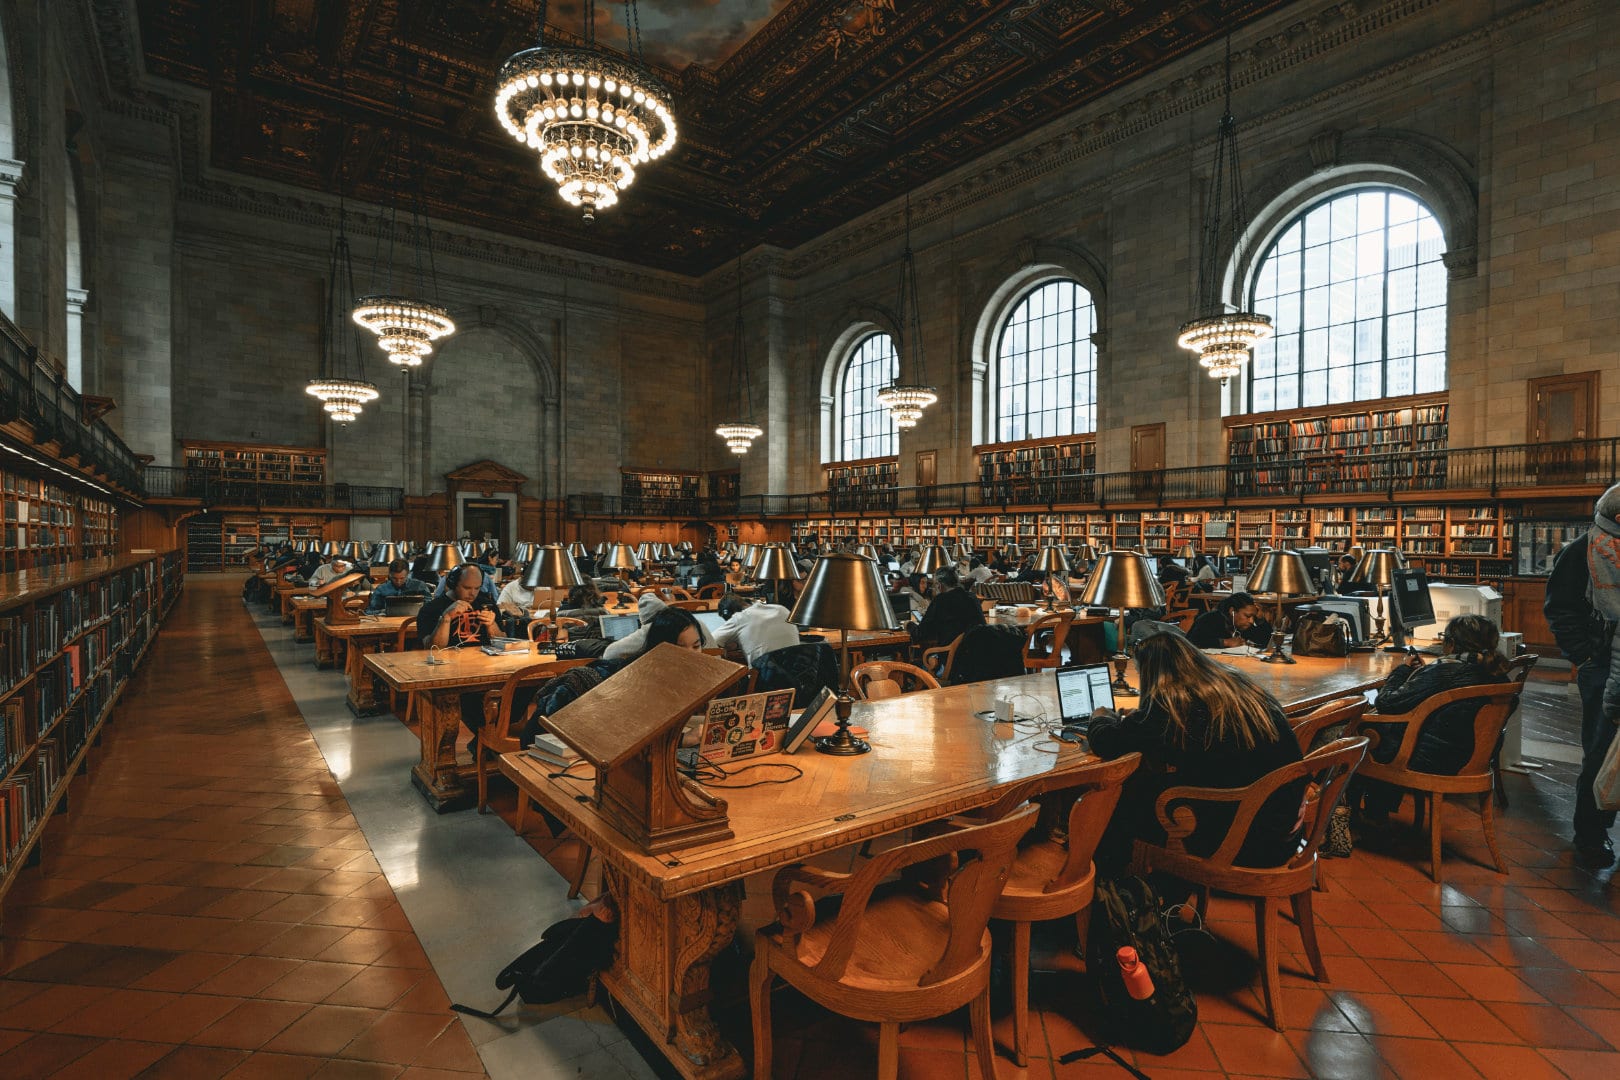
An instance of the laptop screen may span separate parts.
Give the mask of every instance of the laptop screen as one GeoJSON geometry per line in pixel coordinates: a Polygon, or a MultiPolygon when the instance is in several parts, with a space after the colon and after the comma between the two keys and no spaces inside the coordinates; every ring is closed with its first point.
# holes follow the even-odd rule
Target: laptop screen
{"type": "Polygon", "coordinates": [[[414,615],[423,604],[424,600],[422,596],[394,596],[384,599],[385,609],[390,616],[407,616],[414,615]]]}
{"type": "Polygon", "coordinates": [[[694,612],[695,618],[708,632],[711,636],[723,626],[726,620],[717,612],[694,612]]]}
{"type": "Polygon", "coordinates": [[[636,631],[640,625],[639,616],[633,615],[611,616],[605,615],[600,617],[601,633],[603,637],[609,640],[618,640],[636,631]]]}
{"type": "Polygon", "coordinates": [[[1106,663],[1066,669],[1059,669],[1056,676],[1060,711],[1064,724],[1088,724],[1094,710],[1100,707],[1113,708],[1114,700],[1109,669],[1106,663]]]}

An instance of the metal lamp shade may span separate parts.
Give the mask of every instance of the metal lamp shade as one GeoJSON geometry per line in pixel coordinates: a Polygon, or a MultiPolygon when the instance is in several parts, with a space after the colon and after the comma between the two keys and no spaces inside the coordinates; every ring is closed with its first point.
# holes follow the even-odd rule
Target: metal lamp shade
{"type": "Polygon", "coordinates": [[[856,554],[876,562],[878,555],[876,548],[870,544],[861,544],[856,549],[856,554]]]}
{"type": "Polygon", "coordinates": [[[1406,566],[1404,556],[1398,550],[1391,548],[1375,548],[1366,550],[1361,556],[1354,569],[1351,576],[1352,581],[1378,586],[1389,586],[1393,580],[1393,572],[1406,566]]]}
{"type": "Polygon", "coordinates": [[[562,545],[554,543],[536,546],[526,569],[522,582],[523,587],[530,590],[539,588],[570,589],[585,582],[573,559],[562,545]]]}
{"type": "Polygon", "coordinates": [[[1123,609],[1163,607],[1166,603],[1165,593],[1145,555],[1137,552],[1116,550],[1102,554],[1092,571],[1078,600],[1077,605],[1123,609]]]}
{"type": "Polygon", "coordinates": [[[603,568],[613,570],[636,570],[640,568],[641,562],[635,550],[625,543],[615,543],[609,550],[604,561],[600,564],[603,568]]]}
{"type": "Polygon", "coordinates": [[[800,581],[803,577],[789,551],[783,545],[772,543],[764,547],[753,569],[754,580],[765,581],[800,581]]]}
{"type": "Polygon", "coordinates": [[[922,549],[922,553],[915,566],[915,572],[919,574],[930,575],[947,566],[952,565],[952,560],[943,546],[933,545],[922,549]]]}
{"type": "Polygon", "coordinates": [[[1075,558],[1088,564],[1095,562],[1098,557],[1098,552],[1091,544],[1087,543],[1078,546],[1075,551],[1075,558]]]}
{"type": "Polygon", "coordinates": [[[320,548],[320,553],[323,558],[331,558],[340,553],[340,546],[332,541],[328,540],[323,543],[320,548]]]}
{"type": "Polygon", "coordinates": [[[1023,552],[1019,545],[1015,543],[1006,546],[1004,550],[1004,558],[1010,562],[1020,562],[1023,556],[1023,552]]]}
{"type": "Polygon", "coordinates": [[[577,540],[568,545],[568,552],[571,556],[576,558],[588,556],[589,553],[586,547],[577,540]]]}
{"type": "Polygon", "coordinates": [[[341,546],[340,553],[352,562],[366,559],[368,555],[367,549],[359,542],[352,540],[346,542],[341,546]]]}
{"type": "Polygon", "coordinates": [[[405,558],[398,544],[391,542],[379,542],[373,548],[370,555],[370,562],[375,565],[387,565],[398,559],[405,558]]]}
{"type": "Polygon", "coordinates": [[[790,616],[790,621],[798,625],[841,630],[887,630],[895,627],[896,620],[875,562],[849,552],[821,556],[814,565],[790,616]]]}
{"type": "Polygon", "coordinates": [[[1314,595],[1316,589],[1304,559],[1296,550],[1272,550],[1261,553],[1247,582],[1247,588],[1250,593],[1267,594],[1281,597],[1314,595]]]}
{"type": "Polygon", "coordinates": [[[1218,557],[1222,560],[1223,564],[1225,560],[1232,558],[1235,554],[1234,550],[1230,544],[1225,544],[1219,549],[1218,557]]]}
{"type": "Polygon", "coordinates": [[[1040,550],[1034,570],[1042,573],[1061,574],[1069,573],[1070,563],[1064,550],[1056,545],[1047,545],[1040,550]]]}
{"type": "Polygon", "coordinates": [[[1191,560],[1196,559],[1199,555],[1197,548],[1190,540],[1181,547],[1177,553],[1177,557],[1184,560],[1191,560]]]}
{"type": "Polygon", "coordinates": [[[432,557],[431,569],[436,572],[445,573],[463,564],[465,561],[460,550],[454,544],[442,543],[434,547],[432,557]]]}
{"type": "Polygon", "coordinates": [[[600,558],[606,555],[610,549],[609,542],[603,541],[598,543],[595,552],[596,557],[600,558]]]}
{"type": "Polygon", "coordinates": [[[950,550],[950,554],[953,560],[957,562],[964,562],[969,561],[971,555],[966,546],[959,542],[951,546],[950,550]]]}
{"type": "Polygon", "coordinates": [[[647,562],[652,559],[652,554],[651,547],[647,542],[643,542],[636,546],[635,552],[639,560],[643,563],[647,562]]]}
{"type": "Polygon", "coordinates": [[[538,546],[529,542],[520,541],[514,546],[513,559],[518,565],[527,566],[533,558],[538,546]]]}

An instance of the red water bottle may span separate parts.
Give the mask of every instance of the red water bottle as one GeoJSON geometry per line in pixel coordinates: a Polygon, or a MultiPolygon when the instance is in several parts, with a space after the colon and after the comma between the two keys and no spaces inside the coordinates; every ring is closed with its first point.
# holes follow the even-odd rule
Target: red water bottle
{"type": "Polygon", "coordinates": [[[1154,995],[1155,989],[1150,975],[1145,965],[1141,963],[1135,949],[1129,946],[1118,948],[1117,957],[1124,986],[1130,997],[1136,1000],[1146,1000],[1154,995]]]}

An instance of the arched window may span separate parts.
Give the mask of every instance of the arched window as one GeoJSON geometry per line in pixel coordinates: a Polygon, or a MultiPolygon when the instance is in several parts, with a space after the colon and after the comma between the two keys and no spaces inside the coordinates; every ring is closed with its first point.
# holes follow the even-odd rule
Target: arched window
{"type": "Polygon", "coordinates": [[[1252,309],[1273,318],[1274,336],[1256,348],[1246,387],[1245,411],[1260,412],[1438,391],[1446,388],[1446,309],[1447,271],[1442,261],[1444,243],[1441,226],[1428,207],[1411,195],[1392,187],[1344,190],[1306,208],[1283,228],[1259,261],[1252,284],[1252,309]]]}
{"type": "Polygon", "coordinates": [[[881,389],[895,382],[898,377],[898,357],[893,340],[888,334],[879,332],[868,335],[855,344],[847,360],[839,387],[839,429],[837,442],[840,460],[855,460],[896,455],[897,451],[897,428],[889,412],[877,403],[876,396],[881,389]]]}
{"type": "Polygon", "coordinates": [[[1096,348],[1091,339],[1096,330],[1096,309],[1090,293],[1073,280],[1053,280],[1031,289],[1013,308],[1001,328],[995,390],[998,441],[1014,441],[1091,432],[1096,429],[1096,348]]]}

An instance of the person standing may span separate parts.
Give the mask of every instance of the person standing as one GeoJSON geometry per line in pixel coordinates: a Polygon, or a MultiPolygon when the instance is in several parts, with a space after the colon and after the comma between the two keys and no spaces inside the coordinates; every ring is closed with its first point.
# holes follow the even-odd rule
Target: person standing
{"type": "Polygon", "coordinates": [[[1613,864],[1614,850],[1608,833],[1616,818],[1615,812],[1599,810],[1592,791],[1594,779],[1617,729],[1615,713],[1605,714],[1605,687],[1615,683],[1613,698],[1620,707],[1620,674],[1615,671],[1614,635],[1620,626],[1620,517],[1620,484],[1610,487],[1597,501],[1593,528],[1559,551],[1547,583],[1544,613],[1561,652],[1576,668],[1576,682],[1582,705],[1581,742],[1583,763],[1578,777],[1573,822],[1574,843],[1579,859],[1590,866],[1601,867],[1613,864]]]}

